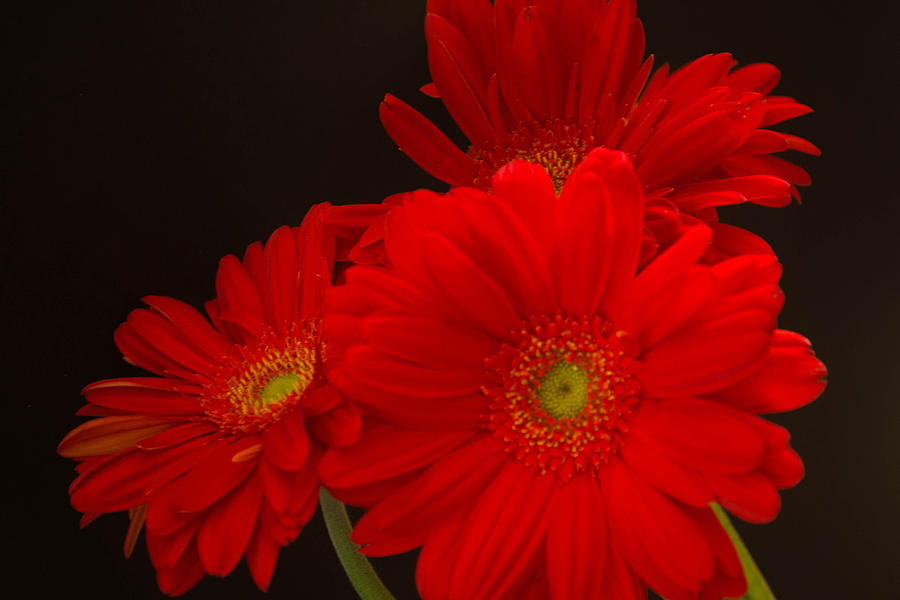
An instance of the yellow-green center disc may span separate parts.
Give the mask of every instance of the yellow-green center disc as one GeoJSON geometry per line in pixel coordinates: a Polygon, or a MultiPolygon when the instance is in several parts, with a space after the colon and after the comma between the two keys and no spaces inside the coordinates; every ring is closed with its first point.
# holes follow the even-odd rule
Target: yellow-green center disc
{"type": "Polygon", "coordinates": [[[547,375],[542,378],[538,393],[541,407],[550,415],[557,419],[573,418],[579,414],[587,403],[589,379],[582,369],[576,365],[562,361],[554,366],[547,375]]]}
{"type": "Polygon", "coordinates": [[[295,391],[301,381],[300,375],[292,372],[287,372],[272,377],[258,395],[258,401],[264,406],[268,406],[280,402],[289,394],[295,391]]]}

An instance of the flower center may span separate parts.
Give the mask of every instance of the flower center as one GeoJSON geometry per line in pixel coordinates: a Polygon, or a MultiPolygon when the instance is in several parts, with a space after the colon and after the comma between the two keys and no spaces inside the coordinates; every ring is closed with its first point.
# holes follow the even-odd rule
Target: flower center
{"type": "Polygon", "coordinates": [[[483,422],[493,435],[504,442],[508,453],[543,472],[553,471],[566,482],[575,472],[598,467],[616,455],[630,418],[638,403],[639,384],[634,376],[638,368],[636,344],[632,338],[599,317],[575,319],[558,315],[554,317],[541,316],[528,319],[514,336],[516,343],[504,345],[498,353],[486,360],[486,366],[497,383],[485,387],[483,391],[492,400],[483,422]]]}
{"type": "Polygon", "coordinates": [[[496,145],[492,143],[471,147],[468,154],[478,168],[478,174],[474,182],[475,186],[484,189],[490,189],[491,179],[496,171],[512,160],[521,159],[538,164],[547,170],[558,194],[567,177],[577,165],[595,146],[592,123],[581,127],[565,124],[557,118],[543,125],[521,125],[506,137],[502,144],[496,145]]]}
{"type": "Polygon", "coordinates": [[[258,396],[258,401],[267,407],[282,401],[290,394],[296,391],[298,387],[301,387],[302,379],[299,374],[292,372],[277,375],[270,379],[258,396]]]}
{"type": "Polygon", "coordinates": [[[222,431],[229,433],[263,431],[279,420],[285,412],[297,406],[319,374],[321,351],[317,323],[311,320],[302,324],[295,324],[286,337],[280,337],[270,328],[252,344],[239,349],[242,359],[229,359],[205,388],[201,403],[208,417],[219,425],[222,431]]]}
{"type": "Polygon", "coordinates": [[[541,381],[537,393],[540,400],[540,405],[548,414],[557,419],[570,418],[576,417],[587,404],[589,379],[582,369],[578,365],[563,361],[559,361],[541,381]]]}

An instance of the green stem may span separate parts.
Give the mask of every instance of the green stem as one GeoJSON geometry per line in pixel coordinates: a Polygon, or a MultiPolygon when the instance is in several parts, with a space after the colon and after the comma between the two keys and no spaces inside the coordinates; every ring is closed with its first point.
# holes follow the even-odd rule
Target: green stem
{"type": "Polygon", "coordinates": [[[350,538],[352,526],[343,503],[334,498],[323,486],[320,490],[320,505],[329,535],[339,559],[350,581],[361,600],[396,600],[381,581],[367,558],[358,551],[358,547],[350,538]]]}
{"type": "Polygon", "coordinates": [[[752,557],[726,513],[718,504],[712,502],[711,506],[719,521],[731,540],[737,552],[742,565],[747,582],[748,588],[746,595],[742,596],[740,600],[776,600],[772,592],[752,557]]]}

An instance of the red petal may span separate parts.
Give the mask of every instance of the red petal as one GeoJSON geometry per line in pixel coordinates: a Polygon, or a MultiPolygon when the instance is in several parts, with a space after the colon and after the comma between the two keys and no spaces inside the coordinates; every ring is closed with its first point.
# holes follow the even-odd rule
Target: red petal
{"type": "Polygon", "coordinates": [[[599,308],[608,315],[610,307],[617,306],[624,290],[634,277],[640,252],[643,209],[643,194],[627,155],[598,148],[590,154],[567,180],[556,206],[553,272],[561,306],[573,315],[591,315],[599,308]],[[590,224],[594,231],[583,231],[590,224]]]}
{"type": "Polygon", "coordinates": [[[218,428],[213,424],[207,421],[196,421],[179,425],[138,442],[137,447],[146,450],[155,450],[167,448],[185,443],[196,438],[199,438],[217,432],[218,428]]]}
{"type": "Polygon", "coordinates": [[[798,103],[792,99],[788,98],[774,97],[769,97],[766,101],[767,106],[766,115],[760,126],[766,127],[813,112],[812,108],[798,103]]]}
{"type": "Polygon", "coordinates": [[[422,292],[413,285],[387,270],[379,267],[352,267],[346,273],[346,284],[330,288],[325,292],[325,305],[326,321],[333,314],[339,313],[355,315],[364,315],[379,309],[399,308],[403,311],[421,306],[429,306],[429,302],[422,297],[422,292]]]}
{"type": "Polygon", "coordinates": [[[557,491],[552,515],[547,534],[546,547],[547,576],[552,600],[569,600],[577,598],[601,598],[601,586],[604,575],[607,543],[606,526],[606,517],[601,495],[593,474],[576,476],[557,491]]]}
{"type": "Polygon", "coordinates": [[[459,520],[443,523],[426,537],[416,568],[416,583],[418,591],[423,598],[448,598],[451,574],[452,562],[456,554],[455,543],[462,524],[459,520]]]}
{"type": "Polygon", "coordinates": [[[213,575],[224,576],[231,572],[241,558],[248,543],[258,516],[259,505],[261,500],[261,491],[259,481],[256,477],[249,477],[237,488],[216,504],[207,516],[197,535],[197,545],[199,556],[207,572],[213,575]]]}
{"type": "Polygon", "coordinates": [[[586,122],[591,118],[590,109],[596,106],[601,99],[610,95],[624,96],[636,68],[633,60],[629,61],[628,56],[636,56],[639,63],[643,56],[644,38],[642,29],[637,26],[634,2],[627,0],[607,3],[601,18],[596,20],[589,37],[586,41],[582,59],[584,61],[582,70],[583,78],[579,98],[579,122],[586,122]]]}
{"type": "Polygon", "coordinates": [[[648,483],[661,491],[686,504],[699,507],[704,507],[714,500],[714,494],[711,487],[701,474],[673,460],[664,452],[657,450],[642,442],[637,435],[630,436],[619,452],[628,466],[648,483]]]}
{"type": "Polygon", "coordinates": [[[552,15],[542,7],[530,4],[522,9],[515,23],[510,58],[512,62],[512,71],[518,96],[538,122],[545,122],[562,111],[564,100],[562,96],[564,88],[554,67],[558,62],[556,46],[551,41],[551,27],[552,15]]]}
{"type": "Polygon", "coordinates": [[[510,163],[497,171],[491,183],[494,196],[509,205],[534,238],[541,249],[544,257],[549,262],[551,256],[553,240],[553,224],[552,215],[557,199],[553,184],[546,169],[526,161],[518,160],[510,163]]]}
{"type": "Polygon", "coordinates": [[[314,389],[308,392],[301,401],[299,406],[305,417],[311,417],[316,416],[326,412],[339,405],[344,399],[341,393],[333,386],[325,384],[320,384],[314,389]]]}
{"type": "Polygon", "coordinates": [[[159,314],[145,309],[138,309],[131,312],[127,319],[126,324],[137,335],[154,349],[181,366],[191,371],[207,376],[212,376],[216,370],[217,366],[171,323],[159,314]]]}
{"type": "Polygon", "coordinates": [[[552,506],[557,480],[553,475],[541,475],[513,461],[504,466],[484,493],[459,531],[450,586],[450,597],[478,600],[502,597],[521,580],[534,565],[542,548],[552,512],[552,506]]]}
{"type": "Polygon", "coordinates": [[[72,506],[82,512],[113,512],[130,508],[143,504],[147,501],[146,485],[155,480],[168,465],[183,456],[190,456],[196,448],[205,444],[202,439],[160,451],[129,451],[111,456],[109,461],[100,463],[96,467],[85,471],[70,487],[72,506]]]}
{"type": "Polygon", "coordinates": [[[133,509],[129,509],[129,517],[130,521],[123,547],[123,552],[126,559],[131,557],[132,554],[146,519],[148,504],[143,504],[133,509]]]}
{"type": "Polygon", "coordinates": [[[425,117],[395,97],[387,94],[379,109],[379,114],[383,125],[394,142],[415,162],[432,175],[453,185],[471,185],[476,174],[474,165],[459,148],[425,117]]]}
{"type": "Polygon", "coordinates": [[[740,473],[758,468],[764,458],[765,446],[759,434],[741,419],[732,414],[737,412],[707,400],[695,399],[677,399],[648,404],[634,418],[630,432],[648,445],[687,466],[702,471],[718,473],[740,473]]]}
{"type": "Polygon", "coordinates": [[[170,596],[177,596],[184,593],[199,582],[205,574],[203,567],[199,559],[195,546],[191,545],[182,555],[178,562],[171,567],[157,568],[157,583],[162,592],[170,596]]]}
{"type": "Polygon", "coordinates": [[[714,553],[717,573],[714,582],[719,594],[714,597],[718,600],[723,596],[730,598],[742,597],[747,591],[747,585],[740,560],[732,542],[711,509],[707,507],[690,511],[691,516],[697,526],[702,530],[714,553]]]}
{"type": "Polygon", "coordinates": [[[433,82],[424,85],[419,88],[419,91],[428,96],[432,98],[440,98],[439,92],[433,82]]]}
{"type": "Polygon", "coordinates": [[[246,560],[254,581],[261,591],[267,591],[279,555],[280,545],[266,534],[262,527],[258,527],[251,538],[246,551],[246,560]]]}
{"type": "Polygon", "coordinates": [[[367,346],[356,346],[346,352],[345,359],[348,372],[358,381],[385,391],[406,395],[411,397],[436,398],[444,398],[474,393],[478,392],[485,383],[485,375],[483,370],[445,369],[437,369],[423,366],[398,359],[377,351],[367,346]]]}
{"type": "Polygon", "coordinates": [[[141,415],[115,416],[93,419],[84,423],[69,433],[61,442],[57,450],[60,455],[69,458],[79,458],[112,454],[135,447],[138,442],[175,426],[178,422],[165,417],[150,417],[141,415]]]}
{"type": "Polygon", "coordinates": [[[99,381],[87,386],[83,392],[88,402],[100,406],[138,413],[182,415],[202,414],[202,409],[196,396],[202,393],[202,388],[185,382],[156,378],[130,378],[99,381]]]}
{"type": "Polygon", "coordinates": [[[361,520],[354,531],[354,541],[361,544],[372,543],[385,536],[396,538],[409,537],[434,528],[434,523],[445,522],[459,514],[467,514],[483,490],[490,482],[506,459],[502,452],[498,452],[497,443],[489,436],[477,436],[437,461],[405,488],[374,507],[361,520]]]}
{"type": "Polygon", "coordinates": [[[192,307],[176,299],[160,296],[146,296],[142,300],[167,319],[211,358],[220,362],[223,357],[239,358],[234,344],[213,328],[207,320],[197,311],[192,307]]]}
{"type": "MultiPolygon", "coordinates": [[[[234,255],[228,255],[221,259],[216,278],[216,286],[217,296],[222,306],[222,313],[249,314],[258,322],[265,322],[266,318],[262,300],[256,286],[244,266],[234,255]]],[[[252,339],[244,334],[242,341],[246,343],[252,339]]]]}
{"type": "Polygon", "coordinates": [[[769,175],[751,175],[743,177],[733,177],[692,184],[679,188],[677,192],[671,194],[666,197],[676,204],[682,211],[696,213],[707,207],[746,201],[767,206],[785,206],[791,202],[790,184],[783,179],[769,175]],[[740,196],[740,200],[732,201],[735,195],[740,196]]]}
{"type": "Polygon", "coordinates": [[[429,68],[442,101],[460,128],[473,143],[481,143],[497,139],[484,107],[487,93],[488,75],[471,47],[459,31],[443,18],[434,14],[426,15],[425,28],[429,51],[428,52],[429,68]]]}
{"type": "MultiPolygon", "coordinates": [[[[270,310],[269,301],[267,295],[267,272],[264,247],[261,241],[256,241],[249,245],[246,249],[241,263],[257,291],[264,310],[270,310]]],[[[238,310],[243,310],[239,307],[233,307],[238,310]]],[[[262,312],[258,315],[263,318],[262,312]]]]}
{"type": "Polygon", "coordinates": [[[391,494],[402,488],[407,484],[416,479],[425,468],[419,468],[391,478],[371,483],[345,488],[328,487],[329,491],[337,498],[346,504],[363,507],[371,507],[391,494]]]}
{"type": "Polygon", "coordinates": [[[709,269],[696,267],[676,277],[665,284],[656,297],[642,314],[635,314],[636,319],[631,326],[638,335],[643,348],[652,348],[687,325],[698,315],[699,311],[715,298],[715,294],[718,290],[718,282],[709,269]]]}
{"type": "Polygon", "coordinates": [[[754,91],[763,94],[767,94],[771,92],[777,84],[780,78],[780,71],[773,65],[765,63],[755,63],[736,69],[728,75],[725,81],[726,85],[738,91],[754,91]]]}
{"type": "Polygon", "coordinates": [[[728,317],[702,323],[684,330],[668,338],[644,354],[639,377],[646,393],[655,397],[683,396],[701,394],[723,388],[744,377],[755,369],[770,347],[772,334],[767,325],[774,324],[768,311],[748,310],[728,317]]]}
{"type": "Polygon", "coordinates": [[[535,238],[508,203],[491,200],[483,201],[478,200],[457,203],[469,230],[464,237],[454,235],[454,241],[469,257],[478,257],[478,264],[484,271],[508,295],[518,314],[548,314],[556,312],[557,305],[547,260],[535,238]]]}
{"type": "Polygon", "coordinates": [[[259,461],[258,472],[263,491],[268,501],[275,510],[279,512],[286,511],[291,491],[296,475],[296,471],[287,471],[279,469],[270,463],[268,460],[259,461]]]}
{"type": "Polygon", "coordinates": [[[291,324],[297,319],[300,278],[298,262],[298,250],[291,230],[284,225],[272,234],[265,246],[265,252],[268,286],[267,290],[271,295],[272,320],[280,336],[286,335],[291,324]]]}
{"type": "Polygon", "coordinates": [[[752,133],[740,148],[738,152],[749,154],[768,154],[778,152],[786,151],[790,149],[790,145],[783,134],[769,130],[763,129],[758,129],[752,133]]]}
{"type": "Polygon", "coordinates": [[[198,512],[210,506],[240,484],[256,467],[256,461],[233,462],[234,455],[260,442],[258,436],[246,436],[219,443],[211,453],[198,463],[186,474],[174,482],[167,490],[177,508],[186,512],[198,512]]]}
{"type": "Polygon", "coordinates": [[[411,315],[396,316],[375,313],[363,319],[361,326],[361,334],[366,343],[375,349],[401,359],[442,370],[483,370],[485,358],[497,352],[498,344],[490,338],[476,331],[467,331],[430,317],[411,315]]]}
{"type": "Polygon", "coordinates": [[[320,481],[318,473],[319,465],[325,450],[316,444],[311,444],[309,457],[302,469],[296,472],[291,489],[286,512],[299,526],[303,526],[312,516],[318,503],[318,493],[320,486],[320,481]]]}
{"type": "Polygon", "coordinates": [[[776,517],[780,509],[780,497],[774,485],[762,474],[754,472],[727,476],[715,475],[709,475],[708,478],[716,493],[720,503],[726,509],[744,520],[755,523],[768,523],[776,517]]]}
{"type": "Polygon", "coordinates": [[[356,405],[350,402],[344,402],[335,408],[307,420],[307,424],[310,432],[318,441],[327,446],[341,447],[350,445],[359,439],[361,428],[361,415],[356,405]]]}
{"type": "Polygon", "coordinates": [[[480,392],[458,396],[432,398],[421,396],[416,397],[383,390],[363,384],[355,380],[343,369],[336,369],[329,372],[328,376],[332,384],[360,404],[364,405],[374,416],[402,427],[444,431],[471,430],[480,427],[480,418],[487,408],[488,401],[485,395],[480,392]]]}
{"type": "Polygon", "coordinates": [[[180,378],[184,383],[191,382],[203,384],[207,381],[206,377],[188,369],[174,361],[156,349],[144,339],[126,322],[117,327],[114,333],[114,340],[127,362],[165,377],[180,378]]]}
{"type": "Polygon", "coordinates": [[[159,535],[148,528],[146,533],[147,547],[153,564],[157,569],[174,567],[182,557],[190,545],[191,553],[195,553],[194,536],[202,522],[202,518],[194,518],[182,527],[169,534],[159,535]]]}
{"type": "MultiPolygon", "coordinates": [[[[299,227],[291,232],[295,242],[286,246],[295,245],[296,277],[296,291],[299,301],[286,297],[282,300],[289,302],[285,307],[289,325],[297,319],[319,318],[321,315],[323,288],[333,281],[333,269],[335,262],[336,243],[333,230],[326,228],[325,215],[332,210],[328,202],[322,202],[310,208],[299,227]]],[[[285,283],[290,285],[290,262],[282,263],[281,268],[285,270],[285,283]]]]}
{"type": "Polygon", "coordinates": [[[472,433],[468,431],[443,433],[427,431],[412,431],[384,424],[378,424],[365,431],[359,442],[347,448],[333,448],[326,453],[320,464],[320,473],[323,481],[327,486],[342,487],[352,487],[394,477],[431,463],[464,442],[472,433]]]}
{"type": "Polygon", "coordinates": [[[722,223],[713,224],[714,239],[713,243],[717,250],[723,253],[726,260],[731,257],[749,254],[774,254],[772,248],[761,238],[746,230],[722,223]]]}
{"type": "Polygon", "coordinates": [[[297,409],[287,413],[276,423],[269,428],[262,436],[263,454],[266,460],[282,470],[295,471],[303,466],[309,453],[310,443],[305,427],[303,412],[297,409]]]}
{"type": "Polygon", "coordinates": [[[711,238],[710,229],[704,226],[695,226],[687,229],[677,242],[654,259],[633,281],[622,303],[622,307],[618,315],[611,315],[617,325],[627,331],[638,331],[636,324],[643,321],[649,306],[659,295],[660,291],[667,282],[694,265],[709,245],[711,238]]]}
{"type": "Polygon", "coordinates": [[[601,598],[615,598],[619,600],[647,600],[647,586],[634,572],[625,561],[618,550],[610,546],[607,550],[606,568],[604,574],[601,598]]]}
{"type": "Polygon", "coordinates": [[[611,199],[604,180],[596,173],[579,169],[567,181],[556,207],[552,271],[561,308],[570,315],[593,315],[603,291],[609,271],[614,259],[615,223],[611,199]]]}
{"type": "Polygon", "coordinates": [[[714,563],[711,549],[701,533],[680,507],[631,474],[624,465],[612,465],[604,474],[600,484],[607,502],[612,545],[620,549],[632,567],[659,593],[668,598],[687,597],[685,590],[699,591],[704,581],[713,578],[714,563]]]}
{"type": "MultiPolygon", "coordinates": [[[[142,493],[149,495],[175,479],[192,468],[204,458],[215,450],[218,442],[222,440],[221,434],[214,433],[210,435],[200,437],[196,437],[171,448],[172,453],[177,448],[181,449],[177,456],[171,456],[166,464],[156,470],[154,476],[146,481],[142,493]]],[[[170,451],[167,447],[165,450],[170,451]]]]}
{"type": "Polygon", "coordinates": [[[434,282],[446,296],[447,300],[455,305],[460,314],[462,321],[500,339],[505,338],[509,332],[517,328],[521,321],[504,290],[480,268],[475,260],[461,251],[452,241],[437,233],[428,233],[423,236],[422,242],[425,265],[434,282]]]}
{"type": "Polygon", "coordinates": [[[825,380],[827,373],[825,367],[815,356],[807,339],[792,332],[777,330],[774,335],[772,347],[759,369],[755,371],[747,377],[714,394],[716,399],[753,413],[766,413],[781,412],[798,408],[814,400],[824,389],[826,384],[825,380]]]}

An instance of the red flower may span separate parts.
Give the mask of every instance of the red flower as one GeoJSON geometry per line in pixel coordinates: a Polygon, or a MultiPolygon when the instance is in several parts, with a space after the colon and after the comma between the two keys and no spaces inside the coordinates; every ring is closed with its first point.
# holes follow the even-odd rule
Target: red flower
{"type": "Polygon", "coordinates": [[[150,309],[135,309],[115,332],[115,341],[127,361],[157,375],[99,381],[84,388],[87,404],[78,414],[96,417],[70,432],[58,447],[61,455],[80,460],[79,475],[70,488],[72,505],[84,514],[83,525],[100,514],[128,510],[132,520],[125,545],[128,556],[146,520],[148,550],[157,570],[159,587],[167,594],[178,595],[190,588],[206,573],[224,577],[244,555],[257,586],[267,589],[281,547],[296,537],[317,507],[318,462],[326,445],[342,446],[354,442],[359,434],[359,412],[323,379],[320,325],[321,289],[330,279],[340,236],[363,226],[352,222],[350,208],[331,209],[323,203],[314,207],[299,228],[283,227],[274,232],[265,246],[257,242],[247,248],[243,261],[231,255],[221,260],[216,280],[217,297],[205,306],[212,324],[194,309],[174,298],[151,296],[144,298],[150,309]]]}
{"type": "Polygon", "coordinates": [[[645,36],[633,0],[500,0],[490,0],[429,0],[426,27],[429,65],[434,82],[422,90],[440,99],[472,144],[466,153],[458,148],[423,115],[390,94],[381,106],[382,124],[400,148],[429,173],[453,185],[488,188],[493,174],[510,160],[523,159],[545,166],[558,190],[575,165],[596,146],[628,152],[647,193],[648,211],[657,213],[647,224],[652,227],[661,216],[696,215],[711,224],[726,250],[750,251],[767,245],[754,236],[716,225],[715,206],[748,201],[769,206],[788,205],[795,186],[810,183],[806,171],[771,154],[791,149],[818,155],[817,147],[800,138],[766,128],[812,110],[790,98],[769,95],[779,80],[779,71],[770,64],[753,64],[736,70],[730,54],[707,55],[670,74],[666,65],[651,75],[652,57],[644,59],[645,36]]]}
{"type": "Polygon", "coordinates": [[[711,239],[708,227],[697,225],[636,275],[643,224],[643,193],[625,154],[599,149],[587,157],[557,194],[545,169],[519,160],[504,168],[492,180],[493,195],[471,188],[455,188],[445,195],[417,191],[386,215],[385,246],[391,267],[359,266],[349,268],[346,283],[327,292],[323,328],[336,355],[328,364],[330,382],[366,407],[362,437],[355,446],[328,450],[320,466],[323,480],[340,499],[371,507],[355,528],[354,539],[372,556],[423,547],[416,577],[423,599],[569,598],[644,598],[646,583],[669,600],[735,598],[746,591],[739,559],[708,505],[716,501],[743,519],[761,523],[777,516],[780,489],[797,484],[804,471],[785,430],[756,415],[799,408],[823,390],[825,371],[802,336],[775,328],[783,297],[777,285],[781,267],[771,255],[748,255],[705,266],[697,263],[711,239]]]}

